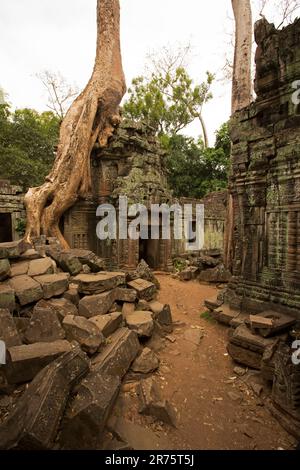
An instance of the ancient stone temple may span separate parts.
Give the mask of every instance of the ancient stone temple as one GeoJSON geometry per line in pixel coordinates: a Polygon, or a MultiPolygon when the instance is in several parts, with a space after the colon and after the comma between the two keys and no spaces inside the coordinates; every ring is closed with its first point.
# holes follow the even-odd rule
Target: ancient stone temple
{"type": "Polygon", "coordinates": [[[300,20],[279,31],[265,20],[261,20],[256,24],[255,35],[257,45],[255,90],[257,97],[254,103],[234,115],[231,124],[231,137],[233,142],[232,161],[232,173],[230,179],[230,194],[233,210],[232,240],[233,278],[227,294],[227,298],[231,306],[257,312],[270,309],[290,313],[300,319],[300,115],[300,107],[297,100],[296,82],[300,77],[300,20]]]}
{"type": "Polygon", "coordinates": [[[20,232],[18,231],[19,225],[25,218],[25,211],[23,202],[24,196],[22,193],[22,188],[18,186],[13,186],[6,180],[0,180],[0,243],[14,241],[20,239],[20,232]]]}

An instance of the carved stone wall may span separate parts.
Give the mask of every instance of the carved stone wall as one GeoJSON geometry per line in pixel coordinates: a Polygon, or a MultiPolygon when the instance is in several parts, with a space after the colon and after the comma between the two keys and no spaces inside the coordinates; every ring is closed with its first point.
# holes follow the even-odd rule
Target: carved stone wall
{"type": "Polygon", "coordinates": [[[18,186],[13,186],[6,180],[0,180],[0,242],[4,242],[18,240],[20,236],[16,229],[19,220],[23,220],[25,217],[25,211],[23,202],[24,200],[24,196],[22,193],[22,188],[18,186]]]}
{"type": "Polygon", "coordinates": [[[241,307],[245,310],[261,311],[271,305],[273,309],[291,312],[300,319],[300,120],[300,106],[296,104],[292,98],[295,91],[295,81],[300,79],[300,21],[278,31],[264,19],[256,23],[255,34],[257,45],[255,90],[257,97],[254,103],[234,115],[231,121],[231,137],[233,142],[232,157],[232,167],[229,190],[233,203],[233,240],[232,247],[234,276],[227,294],[227,299],[232,306],[241,307]]]}

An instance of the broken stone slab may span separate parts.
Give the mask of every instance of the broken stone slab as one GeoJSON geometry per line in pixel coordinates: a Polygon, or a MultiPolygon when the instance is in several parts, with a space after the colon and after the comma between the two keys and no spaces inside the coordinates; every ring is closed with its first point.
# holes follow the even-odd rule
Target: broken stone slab
{"type": "Polygon", "coordinates": [[[6,259],[4,258],[12,259],[19,258],[22,253],[24,253],[25,250],[30,247],[30,245],[22,240],[21,241],[17,241],[11,242],[0,243],[0,259],[6,259]]]}
{"type": "Polygon", "coordinates": [[[28,270],[27,274],[32,277],[48,274],[54,274],[55,270],[55,265],[52,259],[48,257],[47,257],[39,259],[30,261],[28,270]]]}
{"type": "Polygon", "coordinates": [[[149,302],[145,300],[141,299],[138,302],[137,307],[136,305],[136,310],[141,311],[149,311],[151,310],[150,305],[151,301],[149,302]]]}
{"type": "Polygon", "coordinates": [[[266,338],[272,336],[281,332],[289,330],[296,323],[296,319],[289,316],[279,312],[268,311],[255,315],[250,315],[249,320],[249,324],[251,328],[255,331],[257,330],[260,335],[266,338]]]}
{"type": "Polygon", "coordinates": [[[33,279],[27,275],[20,275],[22,276],[17,276],[13,278],[9,281],[9,284],[14,291],[17,298],[21,306],[27,305],[31,303],[36,302],[43,298],[43,291],[40,283],[33,279]]]}
{"type": "Polygon", "coordinates": [[[0,309],[0,340],[5,342],[6,348],[14,347],[12,346],[18,346],[22,344],[22,341],[15,324],[13,317],[8,309],[0,309]]]}
{"type": "Polygon", "coordinates": [[[111,290],[125,283],[125,273],[119,272],[101,272],[96,274],[81,274],[77,276],[73,279],[73,283],[77,284],[79,293],[88,295],[95,294],[99,294],[109,290],[111,290]]]}
{"type": "Polygon", "coordinates": [[[54,308],[45,301],[42,300],[35,305],[28,327],[24,333],[25,342],[29,344],[45,342],[45,343],[49,343],[58,340],[65,339],[65,332],[61,325],[57,314],[54,308]]]}
{"type": "Polygon", "coordinates": [[[158,280],[153,273],[151,269],[148,265],[144,260],[141,260],[136,269],[134,272],[127,273],[127,279],[128,281],[132,281],[138,279],[143,279],[154,284],[156,287],[156,289],[160,289],[160,285],[158,280]]]}
{"type": "Polygon", "coordinates": [[[264,338],[259,335],[252,333],[250,329],[245,326],[247,325],[242,325],[234,330],[230,338],[230,342],[243,347],[246,347],[254,351],[258,352],[262,355],[267,346],[271,345],[277,340],[273,338],[264,338]]]}
{"type": "Polygon", "coordinates": [[[105,269],[105,261],[97,256],[96,254],[91,251],[82,249],[70,249],[71,253],[76,257],[77,257],[82,264],[85,265],[89,266],[89,267],[93,273],[96,273],[100,271],[104,271],[105,269]]]}
{"type": "Polygon", "coordinates": [[[103,343],[104,341],[104,337],[97,326],[83,317],[70,315],[65,317],[62,324],[66,334],[67,339],[70,341],[74,340],[78,342],[83,350],[84,351],[91,355],[95,354],[103,343]]]}
{"type": "Polygon", "coordinates": [[[29,325],[30,321],[30,318],[24,317],[13,317],[13,319],[20,337],[21,339],[21,343],[25,343],[25,339],[24,335],[26,330],[29,325]]]}
{"type": "Polygon", "coordinates": [[[139,411],[140,413],[145,415],[154,417],[158,420],[163,422],[171,426],[176,427],[176,414],[174,409],[170,403],[166,400],[162,398],[161,393],[159,388],[152,378],[148,378],[140,382],[139,391],[139,397],[141,405],[139,411]]]}
{"type": "Polygon", "coordinates": [[[204,300],[204,303],[207,308],[211,311],[213,311],[217,309],[223,305],[223,301],[217,297],[212,297],[212,298],[204,300]]]}
{"type": "Polygon", "coordinates": [[[212,317],[217,321],[222,324],[229,326],[233,320],[237,318],[239,316],[240,312],[232,309],[227,305],[225,304],[220,307],[219,307],[212,311],[212,317]]]}
{"type": "Polygon", "coordinates": [[[122,313],[124,320],[126,317],[126,316],[134,312],[135,310],[135,304],[131,303],[124,302],[122,309],[122,313]]]}
{"type": "Polygon", "coordinates": [[[74,304],[77,308],[78,307],[80,299],[80,297],[78,293],[78,286],[73,285],[69,285],[69,289],[63,294],[63,297],[74,304]]]}
{"type": "Polygon", "coordinates": [[[53,274],[40,276],[33,278],[41,285],[44,299],[48,299],[62,295],[68,289],[69,283],[69,275],[65,273],[61,273],[57,274],[53,274]]]}
{"type": "Polygon", "coordinates": [[[107,314],[115,301],[116,294],[114,289],[100,294],[94,295],[86,296],[80,300],[79,305],[79,314],[84,317],[89,318],[100,315],[107,314]]]}
{"type": "Polygon", "coordinates": [[[135,302],[137,298],[137,294],[135,290],[134,289],[130,289],[118,287],[118,288],[115,289],[115,300],[117,301],[124,302],[133,303],[135,302]]]}
{"type": "Polygon", "coordinates": [[[8,384],[17,384],[31,381],[41,370],[54,360],[66,352],[70,351],[71,345],[68,341],[62,340],[51,342],[52,343],[37,343],[29,345],[13,346],[15,347],[8,348],[9,358],[8,363],[1,368],[1,373],[6,377],[8,384]]]}
{"type": "Polygon", "coordinates": [[[248,313],[241,312],[238,316],[234,317],[230,322],[229,326],[235,329],[240,326],[246,323],[249,318],[249,314],[248,313]]]}
{"type": "Polygon", "coordinates": [[[0,284],[0,308],[9,310],[12,312],[15,308],[16,304],[15,303],[15,291],[9,286],[11,285],[4,283],[6,284],[0,284]]]}
{"type": "Polygon", "coordinates": [[[59,265],[62,270],[69,273],[73,276],[77,275],[81,272],[82,268],[82,264],[76,256],[70,251],[64,251],[59,254],[58,261],[57,261],[59,265]]]}
{"type": "Polygon", "coordinates": [[[35,259],[37,259],[41,258],[41,256],[38,251],[32,248],[29,248],[21,254],[20,259],[20,260],[27,261],[35,259]]]}
{"type": "Polygon", "coordinates": [[[199,269],[198,267],[190,266],[185,269],[179,272],[179,279],[182,281],[189,281],[195,279],[196,279],[198,272],[199,274],[199,269]]]}
{"type": "Polygon", "coordinates": [[[154,301],[149,304],[150,309],[153,313],[153,317],[159,324],[169,326],[173,323],[170,305],[166,304],[161,304],[160,302],[154,301]]]}
{"type": "Polygon", "coordinates": [[[262,354],[232,343],[228,343],[227,350],[232,359],[239,364],[255,369],[260,370],[261,368],[262,354]]]}
{"type": "Polygon", "coordinates": [[[223,264],[221,264],[214,268],[202,270],[197,279],[201,282],[216,283],[225,283],[229,282],[232,276],[232,275],[229,270],[227,270],[223,264]]]}
{"type": "Polygon", "coordinates": [[[107,427],[110,433],[117,438],[120,442],[124,443],[126,449],[135,450],[161,450],[169,448],[169,442],[161,436],[157,436],[154,432],[144,426],[139,425],[131,422],[120,417],[112,416],[108,421],[107,427]]]}
{"type": "Polygon", "coordinates": [[[104,375],[98,371],[92,371],[81,383],[76,391],[76,395],[66,413],[64,419],[60,438],[60,442],[62,449],[73,450],[94,450],[101,449],[102,445],[102,437],[105,426],[119,392],[121,383],[119,377],[104,375]]]}
{"type": "Polygon", "coordinates": [[[149,301],[153,299],[155,295],[157,290],[156,286],[152,283],[142,279],[140,278],[129,282],[128,285],[132,288],[136,290],[139,299],[143,299],[144,300],[149,301]]]}
{"type": "Polygon", "coordinates": [[[104,337],[108,337],[116,331],[122,324],[123,320],[123,316],[121,312],[114,312],[109,314],[104,315],[100,315],[90,318],[89,322],[90,321],[96,325],[104,336],[104,337]]]}
{"type": "Polygon", "coordinates": [[[154,329],[154,322],[152,316],[152,312],[142,311],[137,311],[128,314],[125,319],[128,328],[136,332],[138,336],[142,338],[151,337],[153,333],[154,329]]]}
{"type": "Polygon", "coordinates": [[[51,299],[46,301],[44,300],[39,302],[44,302],[44,306],[46,304],[54,310],[58,316],[59,320],[62,322],[65,317],[69,315],[74,315],[74,316],[78,315],[78,310],[77,308],[73,303],[68,300],[64,298],[53,298],[51,299]]]}
{"type": "Polygon", "coordinates": [[[0,259],[0,282],[5,280],[10,276],[11,272],[11,267],[8,259],[0,259]]]}
{"type": "Polygon", "coordinates": [[[0,449],[5,450],[11,449],[32,450],[44,450],[52,448],[55,440],[67,402],[69,394],[72,389],[87,373],[89,369],[88,362],[84,353],[78,347],[73,347],[70,351],[64,354],[42,370],[38,374],[18,401],[16,407],[0,427],[0,449]]]}
{"type": "Polygon", "coordinates": [[[144,348],[140,355],[136,358],[131,367],[132,371],[138,373],[146,374],[151,373],[158,369],[160,363],[159,359],[156,355],[151,349],[146,347],[147,348],[144,348]]]}
{"type": "Polygon", "coordinates": [[[136,333],[126,328],[120,328],[110,336],[110,340],[101,353],[92,359],[93,367],[96,370],[102,373],[123,378],[129,369],[140,350],[140,345],[136,333]]]}
{"type": "Polygon", "coordinates": [[[10,276],[13,277],[27,274],[29,267],[29,262],[27,261],[20,261],[11,265],[11,271],[10,276]]]}

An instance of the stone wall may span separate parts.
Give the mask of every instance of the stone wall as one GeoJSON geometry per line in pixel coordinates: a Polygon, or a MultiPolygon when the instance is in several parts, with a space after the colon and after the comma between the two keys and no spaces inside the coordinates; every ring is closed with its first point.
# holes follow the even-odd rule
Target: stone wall
{"type": "Polygon", "coordinates": [[[18,186],[9,185],[11,184],[6,180],[0,180],[0,242],[14,241],[20,238],[19,234],[16,229],[19,220],[25,219],[25,212],[23,200],[24,200],[24,196],[22,193],[22,188],[18,186]]]}
{"type": "Polygon", "coordinates": [[[270,307],[276,310],[290,312],[300,318],[300,131],[300,106],[293,103],[292,95],[295,91],[292,84],[300,78],[300,20],[281,30],[277,30],[264,19],[256,23],[255,34],[257,45],[255,90],[257,97],[255,102],[233,116],[231,123],[231,137],[233,142],[232,159],[232,169],[229,189],[233,204],[233,236],[232,251],[234,276],[227,294],[227,298],[231,306],[258,312],[270,307]]]}

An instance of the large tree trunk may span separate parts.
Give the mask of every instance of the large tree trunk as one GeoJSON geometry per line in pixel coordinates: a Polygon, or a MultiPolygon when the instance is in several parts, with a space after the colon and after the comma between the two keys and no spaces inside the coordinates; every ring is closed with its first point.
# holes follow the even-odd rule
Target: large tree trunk
{"type": "MultiPolygon", "coordinates": [[[[251,71],[252,49],[252,17],[251,4],[250,0],[232,0],[232,4],[235,20],[235,47],[233,73],[232,86],[232,114],[250,104],[252,99],[252,84],[251,71]]],[[[224,249],[224,258],[225,264],[228,269],[232,270],[233,264],[234,248],[233,244],[234,224],[234,212],[233,197],[229,193],[227,204],[226,226],[225,230],[224,249]]]]}
{"type": "Polygon", "coordinates": [[[250,0],[232,0],[232,4],[235,20],[235,48],[233,72],[232,97],[232,113],[249,105],[252,98],[251,62],[252,46],[252,13],[250,0]]]}
{"type": "Polygon", "coordinates": [[[114,129],[120,121],[119,105],[126,90],[124,72],[123,74],[120,46],[120,9],[119,0],[97,0],[97,47],[96,58],[93,73],[85,89],[72,104],[61,126],[59,143],[56,159],[51,173],[47,176],[44,184],[37,188],[30,188],[25,197],[25,202],[27,213],[27,227],[25,237],[26,241],[30,242],[41,235],[57,237],[64,247],[68,246],[59,228],[59,223],[62,215],[76,202],[79,197],[87,194],[91,185],[90,154],[97,141],[101,146],[105,146],[114,129]]]}

